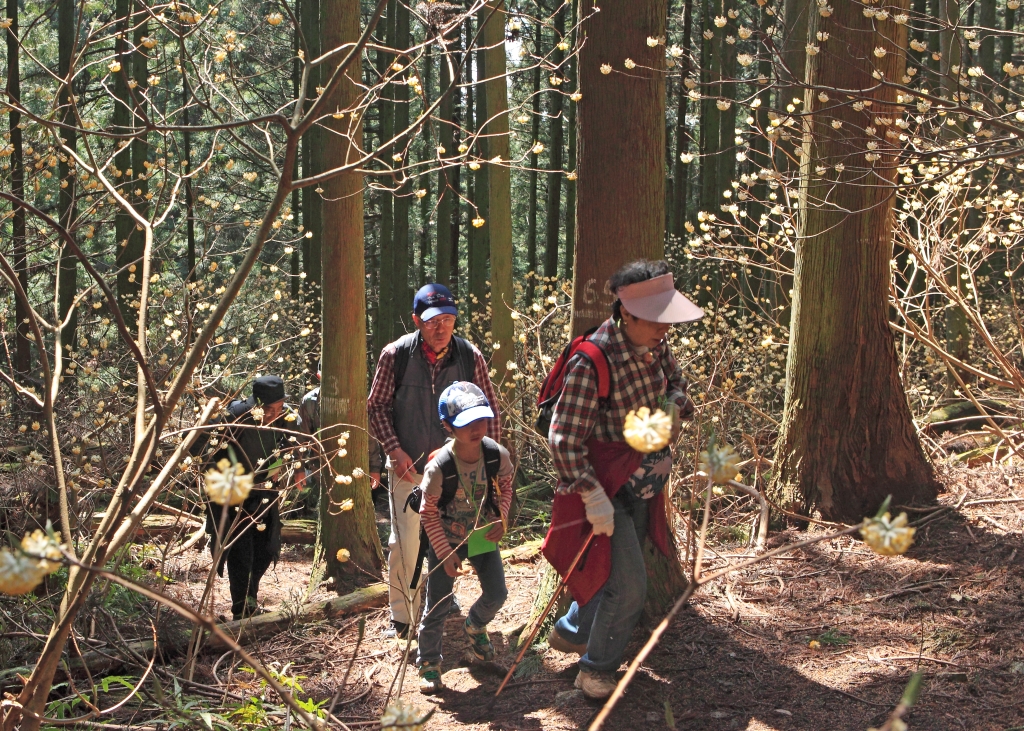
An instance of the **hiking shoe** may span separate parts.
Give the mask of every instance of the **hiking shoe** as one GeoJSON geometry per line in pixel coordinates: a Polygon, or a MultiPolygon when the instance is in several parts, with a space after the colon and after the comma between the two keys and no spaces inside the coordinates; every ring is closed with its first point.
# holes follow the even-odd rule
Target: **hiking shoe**
{"type": "Polygon", "coordinates": [[[569,640],[560,634],[556,626],[549,633],[548,642],[550,647],[560,652],[571,654],[584,655],[587,651],[587,644],[574,643],[569,640]]]}
{"type": "Polygon", "coordinates": [[[409,638],[410,634],[410,624],[392,620],[390,627],[385,630],[383,634],[384,639],[395,639],[404,640],[409,638]]]}
{"type": "Polygon", "coordinates": [[[420,679],[419,690],[422,694],[431,695],[439,693],[444,689],[441,674],[441,667],[439,662],[423,662],[418,669],[418,674],[420,679]]]}
{"type": "Polygon", "coordinates": [[[490,661],[494,659],[495,655],[495,651],[487,632],[486,627],[478,628],[467,618],[464,624],[464,632],[470,640],[470,647],[476,658],[482,661],[490,661]]]}
{"type": "Polygon", "coordinates": [[[581,668],[574,682],[574,687],[581,690],[586,698],[593,700],[603,700],[609,697],[617,686],[617,682],[614,673],[597,671],[581,668]]]}

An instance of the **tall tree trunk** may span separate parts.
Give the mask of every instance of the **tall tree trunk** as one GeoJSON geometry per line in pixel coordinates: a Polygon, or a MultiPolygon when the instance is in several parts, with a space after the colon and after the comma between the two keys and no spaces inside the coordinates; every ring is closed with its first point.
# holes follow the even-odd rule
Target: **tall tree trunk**
{"type": "MultiPolygon", "coordinates": [[[[135,132],[131,144],[131,175],[126,175],[126,182],[130,188],[125,197],[141,217],[148,217],[148,202],[145,196],[148,192],[148,138],[144,126],[150,112],[146,98],[148,91],[148,50],[142,43],[148,35],[148,11],[143,0],[136,0],[132,11],[133,43],[135,50],[132,56],[132,79],[136,82],[133,107],[135,132]]],[[[133,302],[138,302],[142,287],[143,258],[145,254],[145,232],[132,220],[128,242],[123,251],[124,261],[129,267],[127,297],[133,302]],[[130,271],[134,264],[136,271],[130,271]]]]}
{"type": "Polygon", "coordinates": [[[724,44],[722,31],[713,24],[716,8],[712,0],[704,0],[701,76],[702,86],[701,151],[700,177],[701,181],[700,211],[716,213],[720,197],[720,185],[718,179],[719,134],[721,113],[717,106],[718,98],[721,92],[721,49],[724,44]],[[709,39],[706,34],[709,31],[714,35],[709,39]]]}
{"type": "MultiPolygon", "coordinates": [[[[303,268],[306,275],[303,284],[305,292],[306,310],[312,319],[310,324],[315,333],[321,326],[319,322],[322,271],[321,267],[324,199],[316,187],[308,186],[302,189],[302,219],[304,230],[302,250],[303,268]]],[[[322,48],[321,0],[302,0],[300,8],[302,32],[306,44],[305,57],[310,60],[320,57],[322,48]]],[[[307,178],[321,173],[324,169],[323,158],[323,132],[320,125],[312,125],[302,138],[302,175],[307,178]]],[[[317,89],[323,82],[322,66],[309,69],[306,93],[310,105],[318,94],[317,89]]],[[[315,367],[312,356],[310,366],[315,367]]]]}
{"type": "MultiPolygon", "coordinates": [[[[422,287],[426,282],[427,261],[431,248],[430,243],[431,191],[431,178],[428,174],[420,178],[423,194],[420,198],[420,218],[418,242],[418,255],[417,260],[418,268],[416,288],[422,287]]],[[[434,65],[432,48],[428,47],[425,52],[422,72],[423,82],[422,86],[423,90],[422,108],[427,109],[431,103],[430,95],[433,87],[434,65]]],[[[421,134],[421,162],[432,160],[431,127],[429,118],[424,124],[421,134]]]]}
{"type": "MultiPolygon", "coordinates": [[[[186,216],[187,269],[186,282],[195,282],[197,257],[195,222],[195,194],[191,176],[184,181],[186,216]]],[[[191,172],[191,156],[192,134],[187,128],[190,124],[190,109],[192,96],[187,74],[182,74],[182,96],[183,124],[186,128],[182,135],[182,158],[186,163],[185,170],[191,172]]],[[[181,67],[185,68],[187,59],[183,33],[180,38],[179,55],[181,67]]],[[[293,75],[293,90],[297,98],[298,88],[298,63],[296,59],[293,75]]],[[[292,289],[293,297],[297,297],[298,271],[293,271],[292,289]]],[[[298,190],[292,198],[297,201],[298,190]]]]}
{"type": "MultiPolygon", "coordinates": [[[[390,190],[379,188],[375,191],[380,213],[380,222],[378,230],[378,250],[379,254],[377,312],[374,335],[374,349],[378,354],[385,345],[394,340],[396,335],[396,323],[406,305],[397,301],[394,223],[394,198],[390,190]]],[[[395,84],[387,83],[381,91],[379,103],[378,146],[390,140],[394,134],[395,106],[394,102],[395,84]]],[[[395,48],[397,0],[388,0],[386,21],[382,19],[385,29],[385,47],[395,48]]],[[[391,66],[396,57],[378,48],[376,60],[377,70],[382,78],[394,75],[391,66]]]]}
{"type": "MultiPolygon", "coordinates": [[[[300,26],[295,28],[293,39],[292,88],[293,99],[298,99],[301,83],[302,64],[299,57],[302,6],[302,0],[295,0],[295,12],[300,20],[300,26]]],[[[290,294],[293,306],[300,303],[300,290],[301,254],[299,248],[293,248],[290,258],[290,294]]],[[[302,191],[298,189],[292,191],[291,198],[291,204],[296,222],[300,221],[302,191]]],[[[194,257],[194,232],[191,207],[189,213],[189,243],[190,259],[194,257]]],[[[292,174],[294,179],[299,179],[301,174],[300,163],[301,155],[296,155],[292,174]]],[[[190,133],[186,131],[184,137],[186,141],[190,139],[190,133]]],[[[188,100],[187,95],[183,103],[187,106],[188,100]]],[[[188,112],[186,108],[185,116],[187,125],[188,112]]],[[[184,52],[182,52],[182,65],[184,66],[184,52]]],[[[183,85],[187,83],[183,77],[183,85]]],[[[187,194],[191,192],[190,185],[187,194]]],[[[190,278],[192,264],[190,264],[190,278]]]]}
{"type": "Polygon", "coordinates": [[[978,59],[986,75],[982,80],[983,86],[987,91],[991,90],[994,80],[999,79],[999,71],[996,67],[995,61],[996,25],[996,0],[980,0],[979,7],[979,24],[982,28],[980,33],[981,39],[981,45],[978,59]]]}
{"type": "MultiPolygon", "coordinates": [[[[449,170],[449,180],[452,196],[451,239],[449,286],[453,294],[458,297],[460,274],[460,258],[462,183],[462,164],[456,164],[449,170]]],[[[463,122],[467,117],[464,111],[464,96],[461,91],[461,85],[466,83],[467,77],[462,62],[463,57],[462,46],[463,40],[460,32],[453,49],[452,61],[457,73],[452,91],[453,99],[452,124],[452,138],[451,145],[457,149],[448,151],[451,156],[459,155],[457,147],[461,142],[463,122]],[[454,134],[457,129],[459,134],[454,134]]]]}
{"type": "MultiPolygon", "coordinates": [[[[487,308],[489,264],[489,228],[485,225],[481,227],[470,226],[470,239],[468,256],[469,274],[469,300],[474,333],[480,343],[484,343],[484,333],[490,328],[487,319],[487,308]]],[[[476,216],[487,221],[489,217],[488,165],[481,165],[474,173],[474,201],[476,208],[476,216]]],[[[475,86],[468,90],[472,93],[474,104],[474,115],[473,130],[482,134],[486,119],[486,99],[482,87],[475,86]]],[[[483,52],[478,48],[473,51],[477,79],[485,78],[483,52]]],[[[487,159],[487,148],[485,139],[479,139],[470,151],[474,157],[487,159]]],[[[479,10],[476,19],[476,28],[483,20],[488,11],[485,6],[479,10]]]]}
{"type": "Polygon", "coordinates": [[[721,214],[720,206],[727,201],[723,197],[723,192],[730,189],[730,185],[736,176],[736,129],[737,107],[735,103],[736,95],[736,45],[728,42],[728,38],[736,39],[736,22],[727,16],[728,2],[722,0],[718,10],[727,21],[725,27],[721,29],[723,40],[720,47],[721,69],[721,81],[720,90],[721,100],[729,106],[721,112],[719,129],[717,185],[716,198],[712,212],[721,214]]]}
{"type": "Polygon", "coordinates": [[[1012,64],[1013,60],[1014,37],[1013,33],[1015,26],[1015,10],[1007,6],[1004,6],[1004,21],[1003,28],[1004,32],[1000,40],[1000,71],[1008,64],[1012,64]]]}
{"type": "MultiPolygon", "coordinates": [[[[940,61],[935,57],[940,51],[940,44],[941,32],[933,32],[929,34],[928,41],[929,45],[928,52],[928,64],[933,71],[937,71],[940,67],[940,61]]],[[[942,9],[944,0],[928,0],[929,6],[929,17],[938,19],[942,19],[942,9]]]]}
{"type": "MultiPolygon", "coordinates": [[[[451,284],[450,277],[452,266],[452,227],[451,222],[453,211],[457,209],[451,187],[453,176],[452,168],[443,164],[438,173],[438,201],[436,217],[436,245],[434,281],[447,286],[451,284]]],[[[454,61],[446,38],[439,38],[443,53],[438,54],[440,67],[439,80],[440,84],[439,93],[443,95],[439,107],[438,134],[438,154],[442,159],[453,155],[454,138],[452,123],[454,103],[453,79],[454,61]]]]}
{"type": "MultiPolygon", "coordinates": [[[[410,244],[409,229],[411,185],[404,172],[405,182],[398,188],[393,204],[393,284],[392,289],[395,303],[392,332],[395,337],[413,328],[406,310],[411,309],[412,295],[409,285],[409,258],[410,244]]],[[[401,83],[394,84],[393,126],[395,134],[401,134],[408,128],[410,119],[409,98],[409,85],[401,83]]],[[[408,6],[400,1],[396,7],[394,47],[400,51],[410,48],[410,14],[408,6]]],[[[399,55],[397,60],[404,66],[409,66],[409,56],[399,55]]],[[[407,138],[403,138],[395,149],[404,149],[407,138]]]]}
{"type": "MultiPolygon", "coordinates": [[[[133,196],[131,175],[127,171],[132,168],[130,138],[134,125],[133,117],[135,106],[128,82],[131,77],[132,57],[130,35],[133,0],[117,0],[115,10],[117,34],[115,41],[115,61],[120,64],[120,69],[113,73],[114,106],[113,113],[113,125],[116,133],[127,136],[116,143],[123,146],[114,157],[112,174],[126,200],[131,201],[133,196]]],[[[130,304],[138,289],[137,279],[140,274],[129,271],[130,257],[129,242],[135,227],[135,222],[129,213],[119,206],[115,215],[115,253],[118,270],[116,277],[118,305],[126,322],[134,320],[130,304]]],[[[183,84],[187,82],[183,76],[183,84]]]]}
{"type": "MultiPolygon", "coordinates": [[[[572,280],[574,276],[576,237],[577,181],[577,143],[578,137],[577,116],[578,104],[570,101],[567,119],[568,132],[567,169],[571,172],[567,175],[566,186],[565,229],[565,245],[563,279],[572,280]]],[[[570,27],[570,47],[574,52],[577,47],[578,28],[576,28],[578,15],[578,6],[574,1],[571,5],[570,27]]],[[[569,93],[579,90],[578,56],[574,55],[570,61],[569,74],[569,93]]]]}
{"type": "MultiPolygon", "coordinates": [[[[645,0],[627,4],[604,4],[582,31],[587,35],[579,56],[580,87],[583,95],[579,105],[579,197],[577,217],[578,238],[573,291],[572,331],[575,336],[608,318],[614,297],[607,290],[607,279],[626,262],[639,258],[660,259],[664,256],[665,208],[664,50],[660,47],[650,48],[645,39],[665,37],[666,0],[645,0]],[[637,69],[626,73],[601,74],[600,66],[607,58],[632,58],[637,69]]],[[[677,557],[666,558],[648,546],[644,553],[649,574],[647,607],[650,613],[661,615],[687,584],[677,557]]],[[[592,12],[595,0],[582,0],[581,11],[586,17],[592,12]]]]}
{"type": "Polygon", "coordinates": [[[491,333],[496,352],[492,365],[499,388],[503,386],[507,370],[507,362],[514,357],[514,332],[510,309],[514,303],[512,264],[513,249],[512,244],[510,155],[505,37],[506,14],[504,0],[489,0],[482,10],[485,21],[482,34],[485,75],[483,82],[487,114],[488,156],[491,161],[498,157],[500,162],[489,162],[486,166],[488,174],[489,219],[485,222],[489,229],[491,274],[491,333]]]}
{"type": "Polygon", "coordinates": [[[675,132],[675,153],[672,166],[673,174],[672,228],[670,232],[681,240],[685,237],[686,210],[688,193],[689,173],[689,165],[683,162],[682,155],[689,154],[689,137],[686,127],[686,118],[688,107],[688,93],[685,87],[685,81],[689,78],[692,71],[691,65],[693,0],[684,0],[683,14],[682,59],[680,68],[679,91],[675,132]]]}
{"type": "MultiPolygon", "coordinates": [[[[379,573],[383,560],[367,478],[367,411],[366,311],[362,175],[353,170],[335,177],[324,183],[322,270],[331,272],[331,286],[323,289],[323,361],[320,405],[324,444],[335,454],[330,464],[338,474],[353,477],[347,485],[325,478],[321,500],[321,533],[329,575],[334,577],[336,591],[351,585],[367,574],[379,573]],[[350,435],[344,448],[335,452],[338,436],[345,431],[350,435]],[[349,550],[351,562],[338,561],[339,549],[349,550]],[[355,507],[349,511],[339,510],[340,503],[351,498],[355,507]],[[356,467],[364,473],[360,477],[352,476],[356,467]]],[[[360,0],[321,0],[323,44],[328,50],[357,42],[360,32],[360,0]]],[[[355,122],[348,113],[341,120],[328,116],[325,122],[333,132],[331,144],[323,147],[324,170],[337,168],[358,158],[362,142],[361,120],[355,122]]],[[[351,109],[359,94],[360,73],[358,61],[350,67],[333,93],[327,109],[351,109]]]]}
{"type": "MultiPolygon", "coordinates": [[[[771,87],[768,83],[772,76],[774,63],[768,53],[761,53],[758,63],[758,75],[766,80],[764,84],[759,83],[757,94],[756,129],[764,131],[770,127],[769,111],[771,96],[771,87]]],[[[748,209],[748,223],[762,234],[759,240],[763,242],[770,227],[767,217],[768,186],[765,179],[759,176],[753,188],[753,198],[748,209]]],[[[754,269],[758,284],[753,286],[759,297],[773,307],[777,301],[778,276],[771,272],[770,267],[764,270],[754,269]]],[[[773,169],[771,147],[765,134],[755,134],[751,144],[751,161],[754,169],[773,169]]],[[[764,8],[760,8],[759,29],[767,35],[768,29],[774,22],[774,17],[769,15],[764,8]]],[[[766,252],[759,247],[754,257],[757,262],[765,262],[767,257],[766,252]]]]}
{"type": "MultiPolygon", "coordinates": [[[[856,521],[875,511],[889,493],[896,504],[935,498],[933,473],[918,441],[902,385],[888,314],[896,156],[900,149],[882,139],[874,163],[866,155],[865,139],[835,130],[824,119],[808,117],[801,174],[801,224],[797,246],[795,283],[783,429],[776,456],[777,475],[771,489],[778,504],[804,512],[818,511],[828,520],[856,521]],[[816,165],[832,166],[841,159],[848,163],[845,173],[816,174],[816,165]],[[867,177],[874,182],[868,185],[848,184],[867,177]]],[[[906,26],[891,21],[880,23],[864,17],[859,6],[838,3],[828,25],[834,37],[808,65],[808,79],[818,89],[831,89],[835,98],[846,89],[871,89],[871,115],[895,114],[896,88],[875,84],[871,74],[876,68],[888,79],[900,78],[905,67],[906,26]],[[880,46],[889,51],[882,59],[875,58],[874,49],[880,46]]],[[[868,114],[843,105],[831,112],[828,120],[843,120],[847,131],[868,125],[868,114]]],[[[810,115],[818,105],[816,90],[804,96],[805,111],[810,115]]],[[[808,32],[817,31],[818,15],[813,14],[808,32]]],[[[891,12],[906,8],[907,0],[902,0],[891,12]]]]}
{"type": "MultiPolygon", "coordinates": [[[[73,150],[77,148],[77,120],[73,110],[71,69],[76,43],[76,5],[74,0],[58,0],[58,71],[63,82],[58,91],[62,122],[67,126],[61,131],[66,146],[73,150]]],[[[70,313],[68,323],[61,333],[61,343],[75,345],[77,326],[77,312],[71,312],[73,301],[77,294],[77,260],[66,247],[62,245],[58,276],[58,313],[62,322],[70,313]]],[[[76,217],[77,178],[71,157],[62,154],[58,169],[61,186],[58,202],[58,217],[62,226],[74,236],[73,229],[76,217]]]]}
{"type": "MultiPolygon", "coordinates": [[[[24,155],[22,131],[20,127],[21,117],[15,105],[20,104],[20,57],[18,21],[19,9],[18,0],[7,0],[6,15],[11,24],[6,31],[7,65],[7,96],[11,103],[9,118],[11,181],[11,193],[17,200],[24,200],[24,155]]],[[[29,289],[28,262],[26,248],[26,220],[25,209],[14,205],[12,221],[12,251],[13,265],[22,289],[27,293],[29,289]]],[[[16,341],[13,367],[16,374],[27,375],[31,369],[31,342],[28,338],[30,313],[25,303],[16,299],[15,306],[16,330],[16,341]]]]}
{"type": "MultiPolygon", "coordinates": [[[[926,33],[926,25],[931,18],[928,17],[928,0],[913,0],[914,15],[916,18],[913,27],[913,39],[924,43],[926,35],[930,35],[930,33],[926,33]]],[[[926,51],[916,51],[908,47],[908,69],[913,66],[919,69],[924,68],[926,63],[925,59],[926,51]],[[912,58],[913,64],[909,63],[912,58]]]]}
{"type": "Polygon", "coordinates": [[[561,88],[565,86],[566,72],[564,66],[565,52],[558,47],[563,41],[569,40],[565,36],[565,16],[568,8],[562,4],[555,13],[554,24],[556,46],[552,52],[551,59],[556,69],[552,74],[562,80],[561,84],[552,87],[548,97],[548,152],[549,156],[547,184],[545,251],[543,273],[546,278],[552,279],[558,276],[558,263],[561,237],[562,195],[564,131],[564,93],[561,88]]]}
{"type": "MultiPolygon", "coordinates": [[[[956,29],[960,20],[960,9],[959,0],[941,0],[943,17],[945,26],[939,35],[940,39],[942,56],[940,61],[942,93],[948,98],[959,90],[958,75],[952,72],[952,67],[959,67],[962,62],[962,43],[956,29]]],[[[954,356],[965,361],[968,359],[971,330],[966,313],[959,307],[946,308],[945,334],[947,347],[954,356]]],[[[963,270],[954,254],[948,270],[948,283],[963,296],[966,294],[965,282],[961,277],[963,270]]],[[[961,124],[954,125],[943,124],[941,136],[949,143],[961,138],[961,124]]],[[[950,373],[949,382],[954,383],[955,379],[950,373]]],[[[952,115],[943,120],[952,119],[952,115]]]]}
{"type": "MultiPolygon", "coordinates": [[[[529,156],[527,196],[528,200],[527,227],[527,239],[526,286],[525,290],[527,307],[533,302],[537,275],[538,204],[538,175],[539,155],[531,149],[529,156]]],[[[538,143],[540,135],[540,63],[535,63],[531,75],[531,145],[538,143]]],[[[537,25],[534,43],[534,55],[541,57],[541,31],[537,25]]]]}

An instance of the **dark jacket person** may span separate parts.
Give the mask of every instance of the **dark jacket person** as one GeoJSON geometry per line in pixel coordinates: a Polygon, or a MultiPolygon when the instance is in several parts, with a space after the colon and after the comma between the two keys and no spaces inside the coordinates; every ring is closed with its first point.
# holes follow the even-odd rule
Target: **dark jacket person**
{"type": "MultiPolygon", "coordinates": [[[[257,378],[252,384],[252,397],[234,401],[227,407],[227,413],[215,421],[227,426],[222,430],[206,431],[191,449],[193,455],[202,455],[204,465],[216,464],[221,459],[234,459],[254,476],[254,488],[241,506],[228,508],[227,518],[222,518],[225,506],[208,503],[207,530],[212,537],[211,549],[216,557],[218,545],[218,533],[223,519],[226,548],[217,567],[222,576],[225,563],[228,571],[233,616],[235,620],[258,613],[257,595],[261,578],[279,555],[281,542],[281,522],[279,510],[279,493],[273,484],[286,474],[281,450],[285,447],[287,435],[269,428],[282,415],[285,393],[283,380],[279,376],[268,375],[257,378]]],[[[301,486],[305,476],[300,469],[296,474],[296,483],[301,486]]]]}

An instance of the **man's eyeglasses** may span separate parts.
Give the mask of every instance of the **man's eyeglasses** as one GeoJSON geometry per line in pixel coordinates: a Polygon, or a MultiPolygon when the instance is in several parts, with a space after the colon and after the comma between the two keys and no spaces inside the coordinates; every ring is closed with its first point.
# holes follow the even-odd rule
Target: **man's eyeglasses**
{"type": "Polygon", "coordinates": [[[422,323],[425,328],[432,330],[436,330],[454,326],[456,318],[452,316],[438,316],[422,323]]]}

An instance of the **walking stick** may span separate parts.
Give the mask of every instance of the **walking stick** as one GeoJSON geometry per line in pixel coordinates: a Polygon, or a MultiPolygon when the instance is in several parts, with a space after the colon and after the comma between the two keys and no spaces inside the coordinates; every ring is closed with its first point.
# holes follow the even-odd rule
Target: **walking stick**
{"type": "Polygon", "coordinates": [[[500,694],[509,681],[513,673],[538,634],[545,619],[552,609],[566,584],[594,537],[592,529],[587,536],[583,546],[575,557],[564,577],[559,583],[546,607],[537,622],[527,641],[523,644],[522,648],[507,673],[495,694],[495,698],[500,694]]]}

